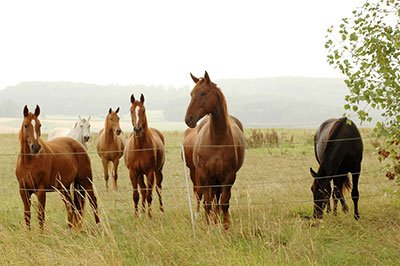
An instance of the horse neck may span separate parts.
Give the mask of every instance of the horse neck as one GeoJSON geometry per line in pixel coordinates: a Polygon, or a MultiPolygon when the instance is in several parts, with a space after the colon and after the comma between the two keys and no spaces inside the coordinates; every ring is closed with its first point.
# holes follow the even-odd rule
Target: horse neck
{"type": "Polygon", "coordinates": [[[216,97],[216,104],[214,109],[210,114],[210,128],[213,139],[217,140],[218,141],[224,139],[229,132],[230,127],[229,122],[226,102],[225,98],[220,90],[219,91],[218,87],[215,93],[216,97]]]}
{"type": "Polygon", "coordinates": [[[70,130],[69,135],[75,139],[77,139],[82,142],[83,140],[83,136],[82,132],[78,126],[70,130]]]}
{"type": "Polygon", "coordinates": [[[148,127],[147,118],[145,118],[142,127],[143,134],[140,136],[135,136],[137,139],[137,141],[135,142],[138,148],[142,148],[145,144],[152,143],[152,136],[150,131],[148,127]]]}
{"type": "Polygon", "coordinates": [[[105,129],[104,131],[106,143],[107,143],[111,144],[110,143],[114,142],[114,140],[115,136],[112,128],[111,125],[109,125],[107,121],[108,121],[108,118],[105,125],[105,129]]]}

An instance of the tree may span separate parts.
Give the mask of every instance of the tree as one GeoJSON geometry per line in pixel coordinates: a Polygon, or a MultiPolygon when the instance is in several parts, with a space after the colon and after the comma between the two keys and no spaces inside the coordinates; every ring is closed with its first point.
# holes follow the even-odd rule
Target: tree
{"type": "Polygon", "coordinates": [[[351,17],[343,18],[339,27],[329,27],[326,39],[327,57],[329,63],[339,69],[346,77],[345,82],[349,90],[349,94],[345,96],[346,103],[344,107],[346,112],[351,110],[357,113],[361,121],[371,121],[370,110],[375,109],[380,111],[384,122],[376,122],[375,133],[380,137],[384,137],[385,141],[378,149],[379,159],[390,159],[387,165],[387,178],[393,179],[400,174],[399,150],[400,136],[400,0],[372,0],[366,1],[363,6],[353,11],[351,17]]]}

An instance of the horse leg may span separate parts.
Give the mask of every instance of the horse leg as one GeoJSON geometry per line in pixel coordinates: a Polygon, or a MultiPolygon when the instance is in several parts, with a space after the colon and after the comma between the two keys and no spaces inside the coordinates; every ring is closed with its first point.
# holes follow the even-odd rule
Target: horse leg
{"type": "Polygon", "coordinates": [[[229,203],[231,196],[231,188],[236,178],[236,172],[234,172],[227,175],[223,183],[222,189],[221,200],[221,206],[223,213],[223,225],[225,230],[229,229],[230,224],[229,203]]]}
{"type": "Polygon", "coordinates": [[[138,183],[140,188],[140,192],[142,200],[142,212],[145,212],[146,193],[146,185],[144,181],[144,175],[142,174],[141,173],[138,177],[138,183]]]}
{"type": "Polygon", "coordinates": [[[118,176],[118,170],[119,162],[119,158],[117,159],[113,162],[113,188],[114,190],[118,190],[117,182],[118,176]]]}
{"type": "MultiPolygon", "coordinates": [[[[90,204],[93,210],[93,212],[96,224],[100,222],[100,221],[98,213],[98,208],[97,199],[94,192],[92,180],[88,178],[86,178],[81,181],[82,182],[83,192],[86,192],[90,204]]],[[[82,209],[83,211],[84,204],[84,200],[82,203],[82,209]]]]}
{"type": "Polygon", "coordinates": [[[193,188],[194,194],[196,198],[197,203],[196,212],[199,213],[200,211],[200,204],[202,195],[201,194],[201,188],[199,187],[199,183],[196,177],[195,168],[190,168],[190,177],[192,181],[193,185],[193,188]]]}
{"type": "Polygon", "coordinates": [[[338,198],[340,198],[340,193],[338,188],[336,184],[334,182],[332,197],[333,195],[333,215],[337,216],[337,210],[338,198]]]}
{"type": "Polygon", "coordinates": [[[36,195],[38,199],[38,213],[39,227],[42,231],[44,229],[45,215],[46,196],[45,192],[46,193],[44,188],[39,188],[37,192],[36,191],[36,195]]]}
{"type": "Polygon", "coordinates": [[[160,209],[161,212],[164,212],[163,204],[162,199],[161,193],[162,189],[162,185],[163,177],[162,170],[159,170],[155,172],[156,178],[156,191],[158,195],[159,199],[160,209]]]}
{"type": "Polygon", "coordinates": [[[74,212],[73,208],[73,204],[71,195],[68,189],[69,188],[64,188],[66,189],[61,190],[61,192],[63,196],[63,200],[67,211],[68,227],[70,228],[72,227],[73,219],[73,212],[74,212]]]}
{"type": "Polygon", "coordinates": [[[210,222],[210,213],[212,206],[212,199],[211,188],[208,183],[208,181],[206,178],[206,176],[200,168],[196,168],[196,177],[200,186],[201,195],[205,196],[204,197],[203,204],[205,211],[207,224],[211,223],[210,222]]]}
{"type": "Polygon", "coordinates": [[[360,217],[358,209],[358,204],[359,196],[358,185],[360,168],[357,168],[352,174],[352,182],[353,184],[352,191],[351,193],[354,206],[354,217],[357,221],[360,217]]]}
{"type": "Polygon", "coordinates": [[[147,180],[146,196],[148,207],[148,214],[149,218],[152,218],[151,208],[152,200],[152,195],[154,180],[154,171],[150,171],[146,174],[147,180]]]}
{"type": "Polygon", "coordinates": [[[109,175],[108,172],[108,166],[109,162],[108,159],[104,158],[102,158],[102,162],[103,168],[104,178],[107,191],[109,187],[108,186],[109,175]]]}
{"type": "MultiPolygon", "coordinates": [[[[326,212],[329,213],[331,212],[331,196],[334,197],[332,196],[334,195],[329,195],[329,198],[327,202],[327,208],[326,206],[327,210],[326,212]]],[[[331,181],[329,185],[331,186],[331,181]]]]}
{"type": "Polygon", "coordinates": [[[131,182],[133,189],[133,193],[134,209],[134,213],[137,217],[138,213],[138,206],[139,198],[138,185],[138,181],[137,183],[138,176],[132,171],[130,171],[130,176],[131,182]]]}
{"type": "Polygon", "coordinates": [[[21,189],[19,190],[21,198],[23,202],[24,208],[24,217],[25,223],[28,228],[30,228],[31,210],[30,212],[31,202],[31,197],[32,193],[23,188],[19,188],[21,189]]]}

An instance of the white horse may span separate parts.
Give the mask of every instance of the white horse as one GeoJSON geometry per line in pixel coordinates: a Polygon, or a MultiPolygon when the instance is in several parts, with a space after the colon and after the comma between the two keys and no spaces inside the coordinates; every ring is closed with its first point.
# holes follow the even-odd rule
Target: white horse
{"type": "Polygon", "coordinates": [[[75,123],[75,127],[71,129],[62,127],[55,128],[51,131],[50,132],[47,139],[50,140],[59,137],[68,136],[75,139],[84,145],[85,148],[88,149],[87,144],[90,138],[90,124],[89,122],[91,117],[90,117],[86,120],[87,119],[79,117],[79,121],[75,123]]]}

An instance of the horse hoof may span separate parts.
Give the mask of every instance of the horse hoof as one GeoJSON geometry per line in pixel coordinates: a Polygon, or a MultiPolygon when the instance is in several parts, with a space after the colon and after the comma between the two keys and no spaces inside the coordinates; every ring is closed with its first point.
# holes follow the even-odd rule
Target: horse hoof
{"type": "Polygon", "coordinates": [[[356,220],[359,220],[360,216],[359,214],[355,214],[354,217],[356,220]]]}

